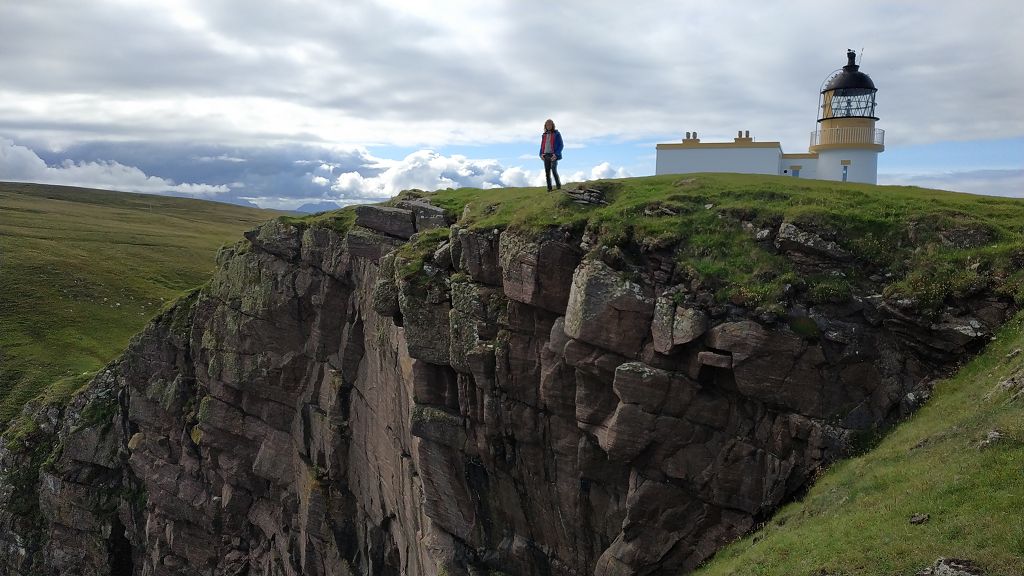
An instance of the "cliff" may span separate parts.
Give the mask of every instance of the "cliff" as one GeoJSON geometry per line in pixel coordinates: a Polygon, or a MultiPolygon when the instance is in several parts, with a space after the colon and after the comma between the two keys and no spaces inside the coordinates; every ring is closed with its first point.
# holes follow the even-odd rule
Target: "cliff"
{"type": "MultiPolygon", "coordinates": [[[[245,243],[221,251],[212,283],[165,311],[67,407],[37,406],[3,436],[0,460],[0,564],[9,574],[474,575],[678,574],[690,570],[806,488],[820,468],[850,453],[862,438],[906,415],[928,397],[928,383],[983,345],[1015,306],[989,289],[972,290],[932,315],[919,314],[897,297],[882,297],[883,283],[865,280],[836,297],[785,283],[783,305],[754,307],[737,298],[725,300],[677,259],[678,246],[642,246],[631,238],[609,245],[593,227],[489,228],[466,213],[458,223],[429,196],[302,221],[274,220],[247,234],[245,243]]],[[[787,259],[803,277],[840,278],[864,263],[849,248],[805,224],[775,220],[769,227],[731,216],[757,249],[787,259]]]]}

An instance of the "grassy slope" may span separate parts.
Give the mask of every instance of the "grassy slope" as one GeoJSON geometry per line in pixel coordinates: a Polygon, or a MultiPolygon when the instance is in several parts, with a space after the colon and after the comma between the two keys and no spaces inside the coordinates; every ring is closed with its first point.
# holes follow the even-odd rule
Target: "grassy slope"
{"type": "Polygon", "coordinates": [[[54,398],[65,397],[123,349],[131,337],[168,302],[207,280],[213,269],[213,256],[221,244],[237,240],[242,232],[271,216],[273,212],[197,200],[30,184],[0,183],[0,429],[30,399],[46,390],[54,398]]]}
{"type": "Polygon", "coordinates": [[[909,575],[933,563],[939,556],[973,559],[991,576],[1024,574],[1024,421],[1024,396],[1011,398],[1024,387],[1024,353],[1008,358],[1010,352],[1024,348],[1024,314],[1008,323],[987,351],[937,387],[933,399],[910,419],[896,428],[878,447],[865,455],[837,464],[823,474],[803,500],[783,508],[761,530],[724,549],[698,574],[702,576],[737,575],[890,575],[909,575]],[[998,430],[1006,437],[983,450],[977,447],[990,430],[998,430]],[[998,385],[1014,376],[1020,381],[1016,390],[997,390],[998,385]],[[917,513],[931,514],[928,523],[911,525],[908,518],[917,513]]]}

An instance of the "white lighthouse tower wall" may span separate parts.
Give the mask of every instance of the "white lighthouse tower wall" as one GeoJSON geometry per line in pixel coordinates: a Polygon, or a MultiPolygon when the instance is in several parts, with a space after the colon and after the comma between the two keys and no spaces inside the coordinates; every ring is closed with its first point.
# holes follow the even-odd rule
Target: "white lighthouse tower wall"
{"type": "Polygon", "coordinates": [[[661,144],[657,146],[656,167],[656,174],[673,174],[699,172],[717,172],[778,175],[782,151],[779,146],[769,147],[741,147],[705,145],[692,146],[668,144],[661,144]]]}
{"type": "Polygon", "coordinates": [[[846,181],[851,182],[877,184],[877,164],[878,152],[870,149],[844,148],[835,149],[819,150],[816,169],[817,173],[816,178],[826,180],[844,181],[842,169],[846,168],[846,181]]]}

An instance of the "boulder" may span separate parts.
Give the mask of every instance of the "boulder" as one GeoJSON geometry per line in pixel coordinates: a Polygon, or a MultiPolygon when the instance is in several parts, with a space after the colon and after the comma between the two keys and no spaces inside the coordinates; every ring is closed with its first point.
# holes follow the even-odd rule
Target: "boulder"
{"type": "Polygon", "coordinates": [[[398,287],[395,276],[394,253],[390,253],[379,260],[378,276],[372,295],[372,306],[375,312],[386,317],[394,317],[400,313],[398,287]]]}
{"type": "Polygon", "coordinates": [[[450,303],[439,298],[438,287],[429,285],[424,287],[416,284],[417,278],[399,281],[398,302],[402,317],[405,336],[408,347],[408,352],[411,357],[435,364],[448,364],[450,357],[449,335],[450,331],[450,303]]]}
{"type": "Polygon", "coordinates": [[[345,238],[346,249],[352,257],[363,258],[376,262],[383,256],[389,253],[402,244],[401,240],[380,234],[369,229],[356,226],[350,229],[345,238]]]}
{"type": "Polygon", "coordinates": [[[707,313],[700,309],[676,305],[672,297],[665,294],[657,299],[651,328],[655,351],[665,355],[672,352],[676,346],[686,344],[695,340],[705,333],[708,327],[709,321],[707,313]]]}
{"type": "Polygon", "coordinates": [[[929,567],[917,572],[915,576],[984,576],[984,571],[972,561],[968,560],[952,558],[939,558],[933,565],[929,567]]]}
{"type": "Polygon", "coordinates": [[[580,264],[575,271],[565,317],[565,331],[568,336],[615,352],[629,358],[636,358],[642,350],[642,344],[650,332],[650,324],[654,309],[654,301],[640,285],[624,277],[599,259],[589,259],[580,264]]]}
{"type": "Polygon", "coordinates": [[[780,226],[775,241],[775,245],[778,249],[789,252],[796,252],[815,257],[842,262],[852,260],[853,256],[834,241],[825,240],[815,233],[807,232],[788,222],[783,222],[780,226]]]}
{"type": "MultiPolygon", "coordinates": [[[[711,329],[704,338],[708,346],[718,351],[731,353],[733,373],[737,389],[744,395],[775,405],[784,407],[805,415],[823,417],[823,377],[818,368],[826,363],[820,345],[807,343],[789,331],[768,331],[756,322],[748,320],[721,324],[711,329]]],[[[711,362],[713,357],[705,355],[702,361],[711,362]]]]}
{"type": "Polygon", "coordinates": [[[638,404],[643,410],[652,413],[658,413],[661,409],[671,388],[671,374],[666,371],[653,368],[641,362],[628,362],[617,367],[613,384],[613,390],[622,403],[638,404]]]}
{"type": "Polygon", "coordinates": [[[466,271],[474,281],[495,286],[500,286],[502,282],[502,274],[498,258],[499,232],[495,230],[487,232],[480,231],[459,230],[458,240],[461,244],[459,254],[461,259],[459,268],[466,271]]]}
{"type": "Polygon", "coordinates": [[[733,367],[732,362],[733,360],[731,356],[708,351],[700,351],[697,356],[697,361],[700,366],[709,366],[719,368],[730,369],[733,367]]]}
{"type": "Polygon", "coordinates": [[[567,305],[571,289],[573,273],[581,258],[579,250],[570,244],[557,240],[533,240],[524,235],[506,230],[501,235],[499,242],[499,262],[502,273],[502,282],[505,293],[511,300],[532,305],[561,314],[567,305]]]}
{"type": "Polygon", "coordinates": [[[449,361],[453,368],[460,372],[471,373],[467,355],[484,340],[493,340],[498,334],[498,316],[504,309],[505,301],[499,289],[471,282],[452,282],[450,288],[452,307],[449,315],[450,337],[450,352],[449,361]]]}
{"type": "Polygon", "coordinates": [[[412,211],[416,233],[431,229],[438,228],[444,228],[450,225],[450,221],[444,209],[433,205],[425,201],[419,200],[405,200],[395,203],[396,208],[412,211]]]}
{"type": "Polygon", "coordinates": [[[356,206],[356,225],[360,226],[395,237],[403,239],[408,239],[417,232],[413,211],[405,209],[371,205],[356,206]]]}
{"type": "Polygon", "coordinates": [[[439,244],[433,255],[434,264],[442,270],[448,270],[453,268],[454,262],[452,257],[451,244],[447,239],[439,244]]]}

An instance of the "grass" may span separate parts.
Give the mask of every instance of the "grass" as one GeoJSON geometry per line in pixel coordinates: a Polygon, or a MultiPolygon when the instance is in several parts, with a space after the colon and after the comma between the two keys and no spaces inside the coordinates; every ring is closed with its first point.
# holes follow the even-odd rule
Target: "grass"
{"type": "Polygon", "coordinates": [[[940,557],[968,558],[980,564],[990,576],[1019,576],[1024,574],[1024,503],[1024,394],[1013,400],[1014,390],[1001,390],[998,385],[1015,376],[1024,386],[1024,354],[1010,354],[1024,347],[1024,313],[1008,323],[986,351],[936,388],[932,400],[910,419],[899,426],[870,453],[836,464],[821,476],[803,500],[783,508],[757,532],[725,548],[697,574],[701,576],[793,574],[876,575],[914,574],[940,557]],[[1005,437],[982,450],[978,445],[994,429],[1005,437]],[[909,518],[916,513],[930,514],[930,520],[920,525],[909,524],[909,518]]]}
{"type": "Polygon", "coordinates": [[[356,216],[354,207],[347,207],[343,209],[300,216],[279,216],[280,221],[293,226],[303,227],[307,227],[315,229],[329,229],[341,235],[346,234],[350,228],[354,225],[356,216]]]}
{"type": "Polygon", "coordinates": [[[753,236],[760,229],[775,230],[784,219],[838,243],[858,258],[846,280],[818,281],[813,298],[830,302],[852,292],[849,287],[872,274],[886,274],[886,296],[912,300],[923,313],[937,313],[947,300],[985,287],[1024,302],[1024,204],[1019,199],[988,197],[916,188],[817,181],[757,175],[701,174],[681,176],[675,175],[590,182],[586,186],[604,189],[610,202],[607,206],[576,205],[565,194],[549,194],[538,188],[515,188],[495,190],[451,189],[435,193],[430,200],[454,214],[467,214],[459,224],[478,229],[507,228],[536,233],[558,227],[597,236],[602,244],[645,251],[672,250],[687,277],[716,291],[717,299],[751,307],[773,306],[781,299],[786,286],[806,280],[795,276],[789,260],[759,247],[753,236]]]}
{"type": "Polygon", "coordinates": [[[27,401],[43,393],[50,402],[65,399],[88,380],[93,373],[122,352],[131,337],[165,306],[190,288],[206,282],[214,269],[214,256],[220,245],[237,240],[243,232],[277,213],[250,208],[196,200],[31,184],[0,183],[0,430],[5,426],[27,401]]]}
{"type": "Polygon", "coordinates": [[[441,243],[449,238],[450,228],[435,228],[416,234],[405,244],[398,249],[396,262],[400,264],[398,275],[405,280],[420,280],[426,283],[427,279],[422,273],[425,261],[428,257],[432,256],[441,243]]]}

